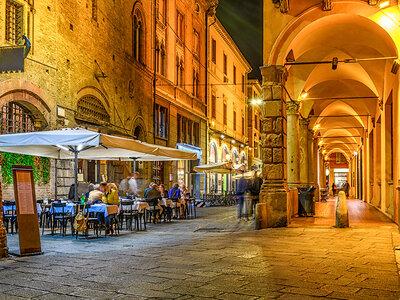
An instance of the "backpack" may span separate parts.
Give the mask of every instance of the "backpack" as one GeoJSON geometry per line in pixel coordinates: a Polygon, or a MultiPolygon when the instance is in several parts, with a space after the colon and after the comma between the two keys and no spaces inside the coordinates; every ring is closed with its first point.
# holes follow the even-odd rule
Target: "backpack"
{"type": "Polygon", "coordinates": [[[85,232],[87,229],[87,224],[84,216],[85,204],[82,211],[79,207],[79,209],[77,214],[75,217],[73,226],[76,231],[79,232],[85,232]]]}

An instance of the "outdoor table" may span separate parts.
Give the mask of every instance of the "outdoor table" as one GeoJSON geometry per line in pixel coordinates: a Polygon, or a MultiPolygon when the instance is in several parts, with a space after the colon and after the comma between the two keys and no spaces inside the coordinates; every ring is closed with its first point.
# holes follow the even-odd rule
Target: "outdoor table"
{"type": "Polygon", "coordinates": [[[119,207],[116,205],[97,204],[96,204],[92,204],[88,210],[90,212],[104,213],[105,218],[106,217],[110,215],[117,214],[118,214],[119,210],[119,207]]]}
{"type": "MultiPolygon", "coordinates": [[[[12,206],[3,206],[3,212],[5,213],[6,211],[15,210],[16,210],[16,206],[14,205],[10,205],[12,206]]],[[[37,213],[40,214],[42,210],[41,206],[38,202],[37,204],[37,213]]]]}
{"type": "Polygon", "coordinates": [[[58,213],[68,213],[72,215],[75,215],[75,204],[73,203],[66,203],[66,207],[65,208],[61,207],[55,207],[51,206],[49,211],[51,214],[58,213]]]}
{"type": "MultiPolygon", "coordinates": [[[[146,202],[136,202],[132,205],[132,209],[135,210],[139,211],[139,212],[143,210],[150,209],[150,205],[146,202]]],[[[131,206],[129,205],[121,205],[121,210],[130,210],[131,208],[131,206]]]]}

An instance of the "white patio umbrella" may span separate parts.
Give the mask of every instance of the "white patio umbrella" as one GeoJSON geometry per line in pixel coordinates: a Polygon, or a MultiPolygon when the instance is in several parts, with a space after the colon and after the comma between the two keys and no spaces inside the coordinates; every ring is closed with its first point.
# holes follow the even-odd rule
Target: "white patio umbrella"
{"type": "MultiPolygon", "coordinates": [[[[74,129],[69,129],[12,134],[0,135],[0,151],[30,155],[41,156],[58,159],[75,159],[75,186],[77,185],[78,157],[83,159],[106,160],[128,160],[157,161],[180,160],[197,160],[196,153],[181,150],[143,143],[135,140],[99,133],[84,129],[78,128],[74,129]]],[[[77,200],[77,189],[75,188],[75,200],[77,200]]]]}

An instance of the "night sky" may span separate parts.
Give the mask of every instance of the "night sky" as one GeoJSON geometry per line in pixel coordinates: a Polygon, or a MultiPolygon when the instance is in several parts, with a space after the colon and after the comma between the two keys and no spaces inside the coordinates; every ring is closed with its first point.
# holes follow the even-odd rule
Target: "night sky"
{"type": "Polygon", "coordinates": [[[254,70],[250,75],[251,78],[259,78],[261,81],[261,76],[259,68],[262,64],[262,6],[263,0],[219,0],[219,4],[217,10],[217,15],[221,22],[227,30],[254,70]]]}

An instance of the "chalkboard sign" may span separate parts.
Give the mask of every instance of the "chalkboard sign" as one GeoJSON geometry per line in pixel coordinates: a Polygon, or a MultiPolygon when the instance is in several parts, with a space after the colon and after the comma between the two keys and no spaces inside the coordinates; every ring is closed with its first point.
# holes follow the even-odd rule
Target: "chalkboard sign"
{"type": "Polygon", "coordinates": [[[40,235],[38,220],[37,206],[35,192],[35,188],[33,176],[33,168],[30,166],[13,166],[12,169],[13,173],[14,191],[17,213],[17,219],[19,235],[19,240],[20,252],[16,255],[31,255],[42,254],[41,250],[40,235]]]}

